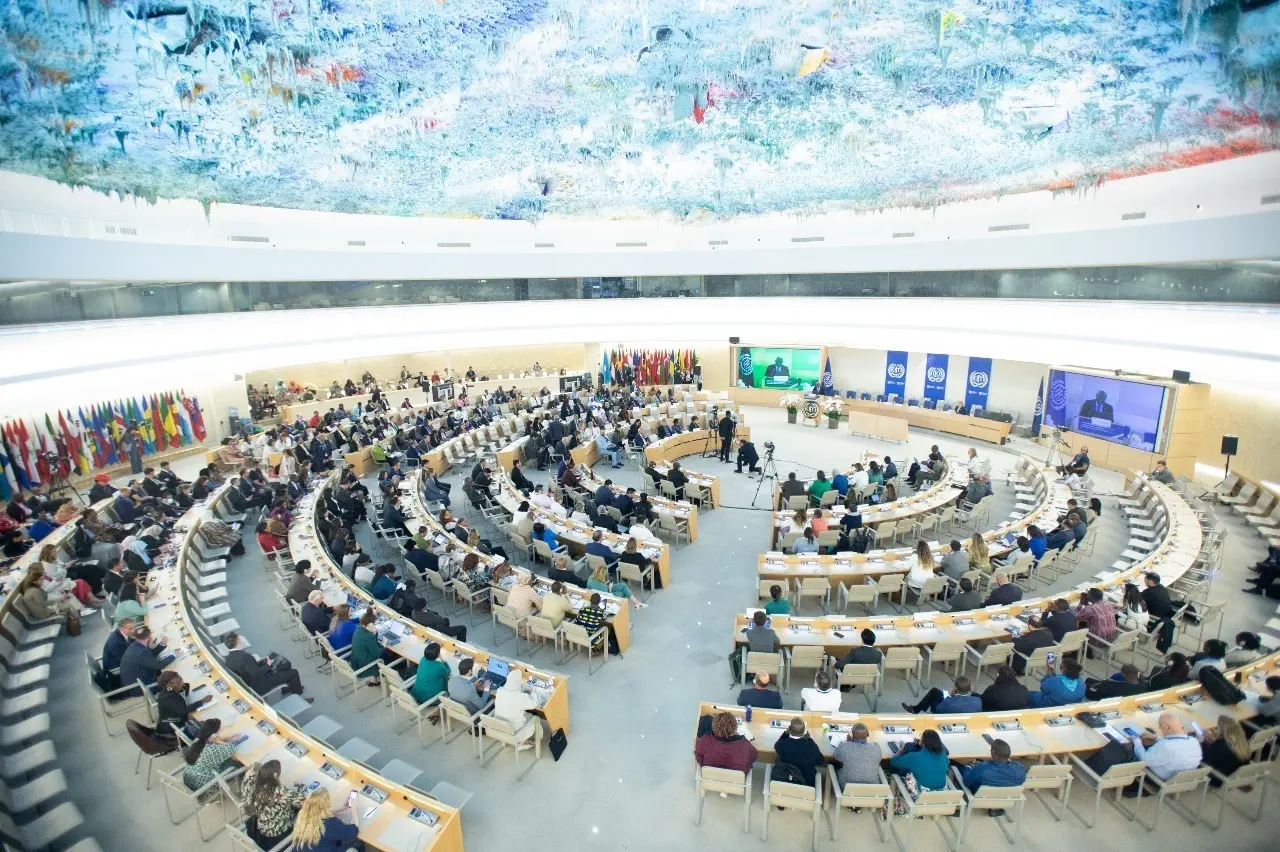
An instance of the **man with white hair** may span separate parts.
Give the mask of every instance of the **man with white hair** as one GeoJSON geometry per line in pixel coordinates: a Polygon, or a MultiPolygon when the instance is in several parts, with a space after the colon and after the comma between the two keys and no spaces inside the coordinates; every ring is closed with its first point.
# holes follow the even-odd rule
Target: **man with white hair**
{"type": "Polygon", "coordinates": [[[991,469],[991,465],[988,459],[980,457],[976,448],[971,447],[968,451],[968,460],[966,465],[972,478],[989,475],[991,469]]]}
{"type": "Polygon", "coordinates": [[[992,590],[983,603],[983,607],[994,605],[1008,605],[1020,600],[1022,596],[1022,589],[1014,583],[1009,582],[1008,575],[1003,572],[996,572],[992,578],[992,590]]]}
{"type": "MultiPolygon", "coordinates": [[[[1148,770],[1164,781],[1177,773],[1198,767],[1202,759],[1202,750],[1197,739],[1185,733],[1181,719],[1173,712],[1164,712],[1158,718],[1159,737],[1145,732],[1140,736],[1131,738],[1134,759],[1146,761],[1148,770]]],[[[1137,784],[1125,788],[1124,793],[1127,797],[1135,797],[1139,794],[1137,784]]]]}

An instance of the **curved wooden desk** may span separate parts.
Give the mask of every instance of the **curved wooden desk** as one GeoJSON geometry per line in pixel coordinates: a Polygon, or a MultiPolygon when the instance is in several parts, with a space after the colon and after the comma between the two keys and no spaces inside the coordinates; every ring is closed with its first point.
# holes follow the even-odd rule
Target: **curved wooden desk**
{"type": "MultiPolygon", "coordinates": [[[[337,476],[336,472],[298,503],[299,518],[290,530],[289,541],[291,555],[294,560],[307,559],[315,566],[326,572],[330,581],[343,590],[352,604],[352,615],[372,606],[381,619],[401,624],[399,641],[387,649],[415,666],[421,661],[426,645],[433,642],[441,646],[442,658],[456,674],[457,664],[463,656],[473,658],[481,671],[486,667],[490,656],[501,656],[433,630],[400,615],[375,599],[343,572],[331,558],[315,532],[315,518],[324,490],[330,487],[337,476]]],[[[501,657],[525,676],[551,685],[542,691],[547,695],[540,706],[552,730],[569,727],[566,676],[541,670],[513,658],[501,657]]]]}
{"type": "MultiPolygon", "coordinates": [[[[858,618],[839,616],[808,617],[772,616],[772,624],[784,648],[798,645],[821,646],[836,654],[860,644],[859,634],[863,628],[876,630],[877,646],[929,646],[941,641],[1007,640],[1011,629],[1026,630],[1025,624],[1017,618],[1043,611],[1051,599],[1066,598],[1074,604],[1082,593],[1095,586],[1109,593],[1114,604],[1124,584],[1149,571],[1159,572],[1165,585],[1169,585],[1189,569],[1199,556],[1202,538],[1199,521],[1189,506],[1173,491],[1160,483],[1143,479],[1164,505],[1169,523],[1163,538],[1146,557],[1123,571],[1104,570],[1089,581],[1042,598],[1029,598],[1007,606],[994,606],[956,614],[928,612],[899,616],[878,616],[858,618]]],[[[747,622],[745,613],[735,616],[733,642],[739,642],[747,622]]]]}
{"type": "MultiPolygon", "coordinates": [[[[830,577],[833,586],[841,582],[861,582],[888,573],[901,573],[908,568],[897,568],[893,562],[912,553],[913,546],[873,550],[864,554],[852,553],[818,555],[814,554],[788,554],[772,551],[758,556],[757,574],[759,579],[780,579],[789,581],[816,576],[830,577]]],[[[1069,492],[1065,485],[1057,482],[1034,460],[1023,455],[1026,470],[1039,479],[1044,495],[1038,506],[1025,514],[1014,513],[999,526],[982,534],[992,556],[1002,555],[1012,549],[1001,541],[1007,536],[1019,534],[1032,524],[1043,526],[1051,521],[1055,524],[1060,511],[1064,511],[1069,492]]],[[[931,550],[938,562],[950,549],[939,542],[929,541],[931,550]]]]}
{"type": "MultiPolygon", "coordinates": [[[[1125,727],[1155,728],[1159,715],[1168,709],[1207,728],[1215,726],[1221,714],[1241,720],[1256,716],[1257,710],[1247,702],[1226,706],[1213,701],[1195,681],[1177,687],[1124,698],[1015,711],[930,715],[870,713],[827,713],[753,708],[751,723],[745,723],[745,708],[730,704],[701,702],[698,716],[728,711],[739,719],[739,731],[748,733],[764,762],[775,761],[774,745],[792,718],[801,718],[825,757],[831,758],[836,743],[844,739],[851,724],[859,721],[868,727],[871,741],[880,747],[883,760],[892,756],[888,743],[910,741],[929,729],[938,730],[951,759],[989,758],[990,747],[983,737],[984,733],[1008,742],[1015,759],[1095,751],[1109,742],[1100,730],[1116,733],[1125,727]],[[1076,719],[1078,713],[1118,711],[1105,729],[1094,729],[1076,719]],[[910,734],[887,733],[885,725],[909,726],[910,734]],[[938,726],[964,724],[966,732],[944,733],[938,726]],[[994,724],[1018,722],[1020,729],[997,730],[994,724]],[[1192,704],[1185,699],[1190,696],[1200,696],[1192,704]]],[[[1245,690],[1264,692],[1263,680],[1280,666],[1280,654],[1273,654],[1228,674],[1239,677],[1245,690]]]]}
{"type": "MultiPolygon", "coordinates": [[[[645,457],[661,473],[668,473],[670,463],[686,456],[703,453],[708,448],[718,450],[720,446],[719,436],[713,429],[700,429],[695,431],[678,434],[645,446],[645,457]]],[[[686,471],[691,481],[696,481],[705,490],[711,493],[713,505],[720,505],[720,485],[719,478],[713,475],[686,471]]],[[[751,434],[750,426],[738,425],[735,431],[735,441],[750,440],[751,434]]]]}
{"type": "MultiPolygon", "coordinates": [[[[469,547],[443,528],[436,517],[427,511],[420,490],[418,472],[413,472],[401,485],[402,493],[407,497],[402,502],[402,508],[410,520],[406,521],[406,528],[411,534],[416,533],[417,525],[426,526],[432,535],[444,537],[464,552],[475,553],[482,562],[491,565],[498,564],[494,557],[482,553],[469,547]],[[414,524],[414,529],[408,529],[410,523],[414,524]]],[[[600,593],[609,623],[613,628],[621,652],[625,654],[630,645],[629,608],[626,600],[604,592],[600,593]]],[[[576,611],[594,592],[566,582],[565,587],[572,608],[576,611]]],[[[552,584],[549,578],[538,576],[537,589],[540,595],[548,593],[552,584]]],[[[528,576],[531,572],[510,562],[511,569],[522,577],[528,576]]],[[[510,588],[510,584],[494,584],[492,587],[496,596],[510,588]]],[[[506,493],[500,488],[500,494],[506,493]]]]}
{"type": "MultiPolygon", "coordinates": [[[[221,734],[246,737],[237,747],[235,758],[244,765],[275,758],[282,762],[282,780],[287,783],[320,783],[326,790],[335,809],[341,806],[350,790],[361,790],[368,784],[386,796],[381,804],[361,794],[358,812],[363,814],[376,805],[376,812],[361,821],[359,838],[374,848],[404,852],[417,849],[439,852],[461,852],[463,845],[460,812],[423,793],[389,781],[364,764],[343,757],[328,743],[305,734],[293,720],[280,714],[235,678],[209,648],[213,637],[203,637],[188,614],[185,564],[191,543],[200,526],[200,505],[186,514],[179,524],[188,524],[176,562],[149,574],[151,591],[146,624],[182,657],[168,666],[189,684],[193,694],[206,689],[215,699],[192,715],[200,719],[218,717],[223,723],[221,734]],[[411,808],[431,814],[437,821],[432,827],[410,817],[411,808]],[[337,780],[322,770],[326,764],[342,774],[337,780]]],[[[204,505],[214,507],[225,492],[225,486],[204,505]]]]}

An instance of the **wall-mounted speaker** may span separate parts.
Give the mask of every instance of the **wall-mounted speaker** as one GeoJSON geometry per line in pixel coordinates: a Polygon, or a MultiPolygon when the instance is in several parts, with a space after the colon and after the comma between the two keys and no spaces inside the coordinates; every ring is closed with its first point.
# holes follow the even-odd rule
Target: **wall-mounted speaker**
{"type": "Polygon", "coordinates": [[[729,339],[729,343],[735,345],[740,343],[740,337],[736,336],[731,336],[729,339]]]}
{"type": "Polygon", "coordinates": [[[1182,383],[1188,383],[1192,380],[1189,371],[1174,370],[1172,374],[1172,379],[1177,382],[1182,383]]]}
{"type": "Polygon", "coordinates": [[[1233,456],[1238,454],[1238,437],[1233,435],[1223,435],[1221,441],[1221,454],[1228,456],[1233,456]]]}

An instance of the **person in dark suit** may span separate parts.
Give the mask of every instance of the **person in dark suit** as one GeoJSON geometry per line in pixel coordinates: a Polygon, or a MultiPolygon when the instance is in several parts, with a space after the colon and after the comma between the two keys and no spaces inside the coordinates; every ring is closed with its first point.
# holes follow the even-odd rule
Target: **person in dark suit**
{"type": "Polygon", "coordinates": [[[758,467],[759,457],[758,452],[751,441],[743,440],[739,446],[736,461],[736,472],[742,472],[743,466],[748,466],[750,473],[760,473],[760,468],[758,467]]]}
{"type": "Polygon", "coordinates": [[[1022,589],[1014,583],[1009,582],[1008,576],[1002,572],[996,572],[992,579],[992,590],[982,605],[986,606],[997,605],[1007,605],[1022,599],[1022,589]]]}
{"type": "Polygon", "coordinates": [[[752,686],[742,689],[739,694],[737,700],[737,705],[769,709],[783,709],[782,697],[778,690],[771,687],[771,676],[766,672],[756,672],[752,686]]]}
{"type": "Polygon", "coordinates": [[[328,632],[331,624],[331,613],[323,602],[323,592],[317,590],[310,593],[307,603],[300,608],[301,621],[309,634],[314,635],[328,632]]]}
{"type": "Polygon", "coordinates": [[[1052,610],[1035,623],[1049,630],[1055,642],[1061,642],[1065,633],[1078,629],[1078,621],[1069,604],[1065,599],[1056,599],[1050,605],[1052,610]]]}
{"type": "Polygon", "coordinates": [[[1083,403],[1080,409],[1079,416],[1083,418],[1097,418],[1109,421],[1114,421],[1114,410],[1112,405],[1106,402],[1107,395],[1104,390],[1098,390],[1094,398],[1083,403]]]}
{"type": "Polygon", "coordinates": [[[273,672],[271,661],[273,654],[261,660],[241,648],[242,639],[233,631],[223,635],[223,643],[229,652],[226,658],[226,667],[255,692],[262,695],[283,684],[285,693],[302,695],[303,691],[299,673],[296,669],[290,668],[273,672]]]}
{"type": "Polygon", "coordinates": [[[1150,690],[1148,683],[1143,679],[1137,666],[1127,663],[1122,666],[1118,676],[1103,680],[1086,678],[1086,701],[1097,701],[1139,694],[1150,690]]]}
{"type": "Polygon", "coordinates": [[[465,642],[467,637],[467,627],[463,625],[452,625],[448,618],[428,608],[426,600],[418,595],[411,612],[411,617],[414,621],[440,633],[451,636],[459,641],[465,642]]]}
{"type": "Polygon", "coordinates": [[[1018,675],[1022,675],[1026,668],[1026,662],[1024,658],[1030,656],[1035,649],[1053,646],[1057,643],[1052,634],[1047,628],[1037,627],[1017,638],[1014,643],[1014,655],[1012,659],[1012,668],[1018,675]]]}
{"type": "Polygon", "coordinates": [[[125,524],[136,522],[144,514],[133,498],[131,489],[126,487],[118,491],[113,502],[113,508],[120,523],[125,524]]]}
{"type": "Polygon", "coordinates": [[[109,635],[104,644],[101,659],[102,670],[109,672],[119,668],[124,653],[132,640],[132,635],[137,625],[134,618],[123,618],[109,635]]]}
{"type": "MultiPolygon", "coordinates": [[[[1020,683],[1014,669],[1008,666],[1001,666],[998,671],[994,683],[982,693],[982,710],[988,712],[1025,709],[1029,704],[1029,690],[1020,683]]],[[[1047,631],[1041,631],[1047,635],[1047,631]]]]}
{"type": "Polygon", "coordinates": [[[175,729],[180,729],[188,720],[192,712],[212,701],[213,695],[207,695],[198,701],[192,702],[188,700],[188,687],[176,672],[162,671],[157,679],[156,707],[157,717],[155,732],[158,737],[175,738],[175,729]]]}
{"type": "Polygon", "coordinates": [[[717,424],[717,430],[721,443],[718,459],[726,463],[730,463],[730,449],[735,431],[734,421],[727,410],[717,424]]]}
{"type": "Polygon", "coordinates": [[[688,477],[681,468],[679,462],[674,462],[666,478],[670,481],[675,491],[677,500],[684,500],[684,488],[688,481],[688,477]]]}
{"type": "Polygon", "coordinates": [[[122,655],[120,662],[120,681],[122,685],[130,684],[140,681],[145,685],[155,684],[159,672],[172,661],[172,657],[160,657],[164,649],[164,645],[154,643],[151,631],[145,626],[137,626],[132,635],[132,639],[122,655]]]}
{"type": "Polygon", "coordinates": [[[513,463],[510,473],[510,479],[515,487],[527,496],[533,489],[533,483],[527,478],[523,472],[520,461],[517,458],[513,463]]]}

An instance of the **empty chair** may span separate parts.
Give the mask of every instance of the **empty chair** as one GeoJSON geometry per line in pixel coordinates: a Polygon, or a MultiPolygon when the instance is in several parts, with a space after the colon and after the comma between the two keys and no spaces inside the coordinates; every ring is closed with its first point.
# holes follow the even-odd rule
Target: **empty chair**
{"type": "Polygon", "coordinates": [[[1024,792],[1030,792],[1043,804],[1056,821],[1061,821],[1065,815],[1069,801],[1072,782],[1071,766],[1053,755],[1049,755],[1047,763],[1039,763],[1028,767],[1026,779],[1023,785],[1024,792]],[[1045,795],[1051,791],[1056,792],[1057,810],[1051,807],[1045,795]]]}
{"type": "Polygon", "coordinates": [[[848,584],[841,582],[838,587],[841,612],[847,615],[849,606],[854,603],[861,604],[868,613],[874,611],[881,591],[879,586],[874,583],[854,583],[848,584]]]}
{"type": "Polygon", "coordinates": [[[950,664],[956,664],[955,677],[963,673],[966,653],[968,649],[967,643],[961,639],[947,639],[936,643],[931,647],[924,648],[926,680],[931,681],[933,665],[936,663],[945,669],[950,664]]]}
{"type": "Polygon", "coordinates": [[[147,760],[146,789],[151,788],[153,766],[156,759],[172,754],[176,751],[176,742],[169,740],[158,739],[155,735],[155,730],[129,718],[126,722],[126,730],[137,747],[139,751],[137,760],[135,764],[135,775],[139,772],[143,759],[147,760]]]}
{"type": "Polygon", "coordinates": [[[797,593],[797,610],[802,606],[805,598],[816,598],[820,603],[821,610],[825,613],[828,607],[831,588],[829,580],[825,577],[807,577],[801,579],[797,593]]]}
{"type": "Polygon", "coordinates": [[[695,823],[701,825],[702,817],[706,799],[708,793],[718,793],[725,796],[741,796],[743,800],[743,808],[744,832],[750,833],[750,810],[752,795],[752,787],[748,775],[743,771],[704,766],[697,766],[695,777],[699,799],[696,814],[695,823]]]}
{"type": "MultiPolygon", "coordinates": [[[[919,695],[919,686],[922,682],[922,674],[923,660],[919,648],[915,646],[892,646],[885,649],[881,667],[883,674],[892,671],[901,671],[905,673],[906,682],[913,695],[919,695]],[[914,684],[911,678],[914,673],[914,684]]],[[[883,677],[880,688],[883,689],[883,677]]]]}
{"type": "MultiPolygon", "coordinates": [[[[1150,824],[1139,818],[1137,819],[1150,831],[1154,831],[1157,826],[1163,805],[1168,801],[1170,809],[1176,812],[1192,826],[1200,822],[1208,791],[1212,769],[1206,765],[1193,769],[1177,772],[1164,780],[1148,769],[1146,773],[1146,781],[1152,791],[1150,797],[1156,800],[1150,824]],[[1181,803],[1178,797],[1188,794],[1194,796],[1196,803],[1194,811],[1181,803]]],[[[1140,812],[1142,799],[1136,809],[1140,812]]]]}
{"type": "Polygon", "coordinates": [[[878,703],[878,696],[881,692],[882,669],[878,664],[848,664],[841,669],[838,681],[838,686],[862,687],[872,712],[875,713],[878,703]]]}
{"type": "Polygon", "coordinates": [[[1130,821],[1136,820],[1138,813],[1138,805],[1131,810],[1122,804],[1122,790],[1132,782],[1139,782],[1139,794],[1143,790],[1146,771],[1145,761],[1136,761],[1112,765],[1101,775],[1096,774],[1086,763],[1073,754],[1068,756],[1075,776],[1085,787],[1094,792],[1094,804],[1088,819],[1069,804],[1068,809],[1088,827],[1093,829],[1104,793],[1112,791],[1114,795],[1112,805],[1130,821]]]}
{"type": "Polygon", "coordinates": [[[984,667],[993,666],[997,667],[1008,664],[1014,652],[1014,643],[995,643],[979,650],[971,646],[966,647],[967,662],[971,662],[975,665],[976,670],[973,680],[975,686],[980,678],[984,667]]]}
{"type": "Polygon", "coordinates": [[[1231,776],[1225,776],[1211,768],[1211,777],[1217,780],[1220,786],[1210,788],[1214,796],[1219,801],[1216,819],[1211,820],[1208,814],[1203,815],[1205,824],[1215,830],[1221,825],[1225,807],[1229,804],[1251,822],[1257,822],[1262,815],[1272,768],[1276,764],[1272,761],[1259,761],[1240,766],[1231,776]],[[1249,811],[1244,809],[1230,798],[1230,794],[1237,791],[1250,796],[1253,789],[1257,791],[1257,807],[1249,811]]]}

